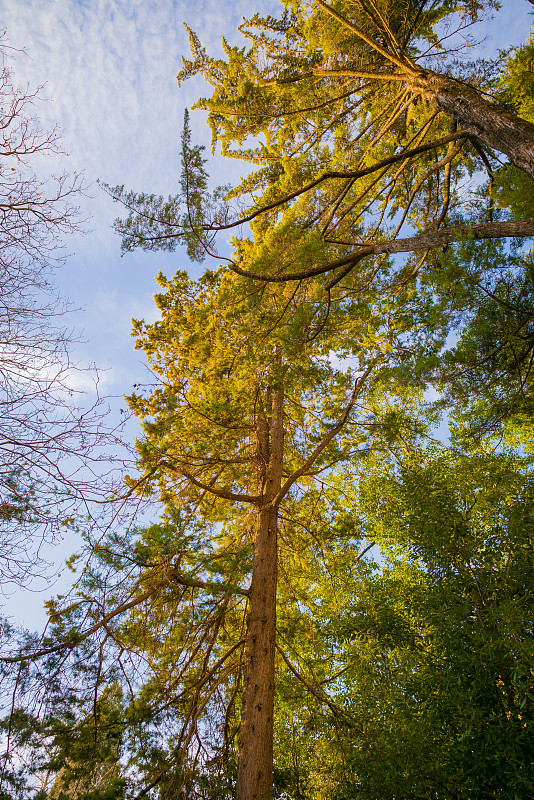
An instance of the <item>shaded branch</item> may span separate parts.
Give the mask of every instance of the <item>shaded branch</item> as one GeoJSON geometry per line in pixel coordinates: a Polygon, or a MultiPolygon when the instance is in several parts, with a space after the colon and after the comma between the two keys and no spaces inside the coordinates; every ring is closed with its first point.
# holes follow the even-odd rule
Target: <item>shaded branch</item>
{"type": "Polygon", "coordinates": [[[195,486],[220,498],[240,502],[256,503],[261,499],[259,495],[253,496],[245,494],[236,493],[226,490],[217,488],[204,483],[196,478],[186,470],[182,468],[174,466],[167,461],[159,462],[159,466],[163,467],[182,476],[195,486]]]}
{"type": "Polygon", "coordinates": [[[292,663],[277,643],[276,648],[283,660],[290,670],[297,678],[319,702],[325,704],[332,710],[334,714],[342,718],[344,722],[351,727],[363,730],[361,723],[354,719],[349,713],[332,701],[324,691],[320,688],[316,688],[310,684],[293,663],[292,663]]]}

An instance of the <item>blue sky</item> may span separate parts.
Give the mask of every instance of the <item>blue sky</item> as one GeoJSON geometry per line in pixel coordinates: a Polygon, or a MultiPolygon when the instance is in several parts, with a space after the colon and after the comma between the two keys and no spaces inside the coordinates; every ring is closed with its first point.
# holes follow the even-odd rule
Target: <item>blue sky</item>
{"type": "MultiPolygon", "coordinates": [[[[63,130],[63,142],[69,155],[64,164],[68,170],[84,170],[92,197],[84,201],[84,209],[91,218],[88,235],[66,243],[73,255],[58,279],[62,291],[84,310],[74,321],[87,343],[76,352],[83,360],[96,362],[102,371],[101,384],[106,392],[122,394],[143,374],[138,354],[134,354],[129,337],[131,316],[149,318],[153,313],[154,277],[160,267],[171,273],[188,265],[185,255],[135,254],[120,259],[119,241],[110,226],[118,210],[95,183],[98,178],[111,185],[124,184],[130,188],[166,194],[174,192],[178,178],[177,144],[185,106],[191,106],[203,90],[200,81],[192,81],[179,90],[175,77],[180,65],[181,53],[188,53],[188,41],[182,22],[186,19],[200,34],[210,52],[219,52],[222,33],[232,38],[247,4],[235,4],[231,13],[219,0],[201,0],[193,5],[174,1],[152,2],[140,0],[91,0],[83,3],[66,0],[1,0],[2,18],[12,45],[27,51],[15,58],[15,71],[20,83],[33,86],[47,82],[43,93],[52,100],[41,107],[40,117],[48,127],[58,121],[63,130]]],[[[199,113],[192,120],[196,140],[209,145],[209,134],[199,113]]],[[[230,179],[237,165],[229,161],[218,168],[218,184],[230,179]]],[[[273,6],[261,2],[258,7],[273,10],[273,6]]]]}
{"type": "MultiPolygon", "coordinates": [[[[226,2],[219,0],[197,0],[194,4],[173,0],[0,0],[1,18],[13,47],[26,49],[14,57],[15,74],[20,83],[32,87],[45,83],[43,94],[51,100],[40,107],[39,115],[45,127],[61,124],[65,148],[69,154],[64,165],[68,170],[84,170],[91,196],[84,200],[84,212],[91,217],[86,236],[72,239],[66,244],[71,257],[57,279],[60,290],[81,310],[73,315],[71,323],[84,341],[75,347],[75,357],[82,362],[98,364],[103,392],[121,397],[147,375],[140,355],[134,351],[129,335],[131,317],[153,319],[155,314],[152,296],[156,289],[154,278],[160,268],[168,274],[189,265],[184,254],[130,254],[120,259],[120,242],[110,227],[117,210],[95,183],[98,178],[105,182],[163,194],[173,193],[178,179],[177,144],[185,107],[206,91],[200,81],[191,81],[179,89],[175,79],[182,53],[188,54],[187,36],[181,22],[186,21],[198,32],[209,53],[219,53],[222,34],[234,43],[238,37],[236,29],[243,15],[256,11],[276,13],[279,5],[265,0],[226,2]]],[[[505,0],[497,22],[487,26],[488,39],[473,57],[525,41],[530,29],[532,5],[525,0],[505,0]]],[[[220,184],[236,178],[237,162],[220,160],[213,165],[215,181],[220,184]]],[[[194,139],[209,146],[209,133],[199,112],[192,116],[194,139]]],[[[36,622],[42,597],[33,595],[32,610],[23,612],[27,622],[36,622]]]]}

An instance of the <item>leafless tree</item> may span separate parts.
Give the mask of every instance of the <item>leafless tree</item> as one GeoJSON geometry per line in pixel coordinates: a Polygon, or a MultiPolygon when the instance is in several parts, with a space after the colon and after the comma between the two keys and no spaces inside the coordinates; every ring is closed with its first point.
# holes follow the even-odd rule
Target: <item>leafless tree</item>
{"type": "Polygon", "coordinates": [[[44,130],[35,115],[42,87],[34,91],[17,88],[9,61],[9,48],[4,31],[0,38],[0,275],[0,580],[22,581],[41,566],[40,549],[42,542],[59,536],[71,522],[80,501],[86,506],[95,500],[102,500],[110,488],[100,480],[110,453],[101,448],[110,442],[110,431],[103,428],[106,404],[98,398],[89,409],[80,407],[84,401],[73,388],[73,366],[69,358],[70,335],[66,327],[68,304],[58,296],[53,283],[53,272],[64,263],[63,236],[81,231],[84,223],[78,203],[84,188],[81,174],[42,175],[63,153],[59,129],[44,130]]]}

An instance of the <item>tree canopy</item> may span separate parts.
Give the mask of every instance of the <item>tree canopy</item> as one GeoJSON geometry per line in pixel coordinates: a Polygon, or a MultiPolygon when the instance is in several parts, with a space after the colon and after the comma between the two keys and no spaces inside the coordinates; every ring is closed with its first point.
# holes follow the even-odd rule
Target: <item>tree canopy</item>
{"type": "MultiPolygon", "coordinates": [[[[311,3],[288,3],[280,19],[256,15],[243,22],[239,30],[251,42],[248,48],[232,47],[224,41],[225,59],[209,58],[195,32],[189,31],[193,60],[184,60],[179,82],[200,73],[213,88],[212,95],[196,104],[207,111],[215,146],[220,143],[223,155],[244,159],[256,168],[218,204],[218,195],[199,197],[199,185],[182,186],[182,194],[164,203],[162,198],[125,192],[121,186],[111,191],[133,211],[129,219],[118,224],[124,247],[168,248],[193,232],[209,253],[212,233],[248,223],[258,239],[276,227],[281,237],[290,229],[296,243],[295,257],[271,262],[261,257],[244,271],[260,280],[290,281],[330,272],[327,282],[340,280],[372,253],[416,253],[411,269],[449,243],[464,239],[532,235],[531,215],[519,221],[497,211],[493,189],[503,165],[531,189],[533,123],[529,120],[528,81],[521,93],[515,91],[530,57],[528,44],[507,60],[468,62],[462,52],[463,38],[482,12],[494,9],[495,3],[360,2],[332,5],[319,1],[311,3]],[[203,220],[169,213],[180,202],[197,209],[203,202],[203,220]],[[229,201],[239,198],[246,208],[231,215],[229,201]],[[481,183],[481,171],[490,183],[481,183]]],[[[242,272],[238,257],[229,266],[242,272]]],[[[196,171],[191,157],[189,175],[196,171]]]]}
{"type": "Polygon", "coordinates": [[[533,790],[532,513],[532,259],[525,242],[533,233],[534,122],[531,105],[531,42],[494,60],[468,61],[462,48],[481,17],[498,9],[498,2],[439,0],[350,0],[293,2],[277,18],[254,15],[240,26],[249,47],[224,46],[224,59],[211,58],[191,30],[192,60],[185,60],[179,81],[201,73],[214,90],[200,102],[222,154],[243,159],[255,168],[238,185],[212,191],[202,148],[192,142],[186,113],[179,192],[169,199],[107,187],[129,213],[116,223],[124,249],[172,250],[184,242],[192,259],[216,254],[218,234],[234,231],[231,257],[195,282],[180,270],[170,279],[160,274],[159,321],[134,323],[134,335],[153,372],[153,384],[135,389],[128,402],[142,423],[137,474],[127,479],[131,492],[156,498],[163,512],[154,524],[86,536],[88,559],[72,595],[49,602],[50,624],[43,636],[25,634],[0,658],[13,712],[3,722],[7,742],[4,785],[14,798],[26,796],[30,779],[41,779],[41,798],[99,800],[175,797],[318,800],[530,798],[533,790]]]}

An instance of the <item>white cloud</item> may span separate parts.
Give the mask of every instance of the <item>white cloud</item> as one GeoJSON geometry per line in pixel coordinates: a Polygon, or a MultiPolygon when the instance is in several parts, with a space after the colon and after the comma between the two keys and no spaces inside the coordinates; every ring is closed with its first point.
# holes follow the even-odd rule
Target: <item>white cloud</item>
{"type": "MultiPolygon", "coordinates": [[[[142,0],[94,0],[88,3],[69,0],[20,0],[16,3],[3,1],[3,21],[14,46],[27,48],[28,56],[17,57],[17,74],[33,85],[47,81],[46,93],[55,100],[45,112],[49,124],[59,120],[64,130],[67,147],[76,168],[85,167],[91,178],[98,177],[112,183],[119,182],[139,188],[154,186],[156,191],[171,192],[177,176],[176,147],[184,109],[195,101],[201,89],[197,81],[178,89],[175,76],[181,65],[181,54],[189,52],[184,20],[197,29],[210,52],[219,52],[221,35],[236,39],[236,27],[241,17],[234,4],[234,13],[229,12],[228,4],[209,0],[189,6],[182,2],[146,2],[142,0]]],[[[196,127],[206,143],[210,137],[201,122],[196,127]]],[[[241,11],[250,12],[250,5],[243,3],[241,11]]]]}

